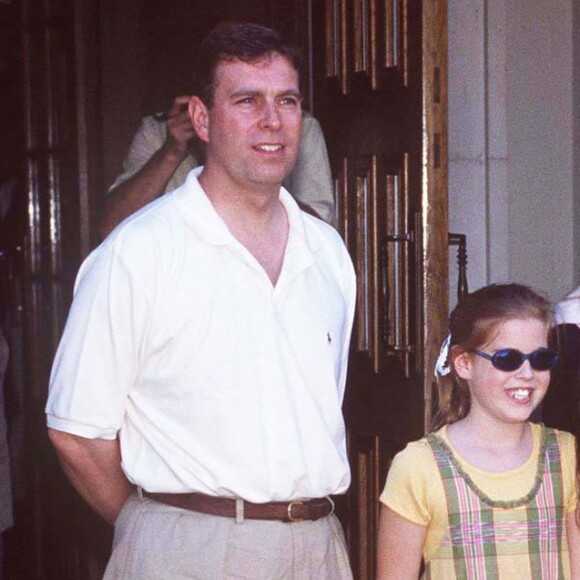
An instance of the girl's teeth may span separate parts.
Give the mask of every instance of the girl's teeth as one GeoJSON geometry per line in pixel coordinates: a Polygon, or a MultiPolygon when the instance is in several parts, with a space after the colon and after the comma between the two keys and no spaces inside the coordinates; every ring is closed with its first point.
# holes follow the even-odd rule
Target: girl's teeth
{"type": "Polygon", "coordinates": [[[521,388],[511,391],[510,396],[515,399],[518,400],[523,400],[528,398],[530,394],[529,390],[521,388]]]}

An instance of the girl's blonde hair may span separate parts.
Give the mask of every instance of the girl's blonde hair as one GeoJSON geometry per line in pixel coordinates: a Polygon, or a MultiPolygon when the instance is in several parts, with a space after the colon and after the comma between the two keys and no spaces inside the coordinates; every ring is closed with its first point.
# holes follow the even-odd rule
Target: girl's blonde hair
{"type": "Polygon", "coordinates": [[[449,326],[450,338],[448,361],[451,371],[447,376],[438,375],[438,410],[434,418],[432,429],[436,430],[444,425],[453,423],[468,415],[470,408],[470,397],[467,383],[456,374],[454,367],[454,360],[464,352],[480,348],[488,342],[499,325],[509,320],[530,318],[545,322],[547,331],[552,317],[552,309],[550,303],[527,286],[516,284],[493,284],[484,287],[468,295],[451,313],[449,326]]]}

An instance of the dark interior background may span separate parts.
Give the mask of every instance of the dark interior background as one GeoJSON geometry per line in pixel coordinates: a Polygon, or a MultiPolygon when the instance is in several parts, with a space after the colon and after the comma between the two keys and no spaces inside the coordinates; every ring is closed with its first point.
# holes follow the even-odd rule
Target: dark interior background
{"type": "Polygon", "coordinates": [[[167,109],[176,95],[191,92],[191,59],[205,33],[221,20],[237,18],[278,26],[292,37],[296,31],[294,17],[303,2],[276,2],[289,9],[274,9],[272,0],[31,0],[0,0],[0,187],[11,182],[12,201],[8,215],[0,223],[0,322],[9,330],[11,355],[6,387],[14,486],[15,526],[6,533],[5,577],[15,580],[54,579],[89,580],[101,578],[112,538],[112,529],[91,513],[66,481],[46,437],[44,410],[51,361],[70,300],[74,276],[82,259],[98,242],[94,225],[108,187],[119,172],[128,147],[143,115],[167,109]]]}
{"type": "Polygon", "coordinates": [[[208,0],[172,0],[165,2],[154,0],[147,0],[140,5],[140,20],[145,49],[144,54],[146,73],[143,97],[143,111],[165,110],[172,95],[187,94],[191,91],[191,62],[200,41],[208,30],[225,18],[239,18],[267,24],[271,21],[269,11],[262,0],[237,1],[231,0],[218,1],[208,0]]]}

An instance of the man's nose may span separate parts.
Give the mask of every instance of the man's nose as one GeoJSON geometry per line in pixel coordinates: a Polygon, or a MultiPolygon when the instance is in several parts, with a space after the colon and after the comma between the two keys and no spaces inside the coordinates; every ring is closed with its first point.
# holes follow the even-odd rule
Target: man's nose
{"type": "Polygon", "coordinates": [[[281,116],[279,111],[275,103],[271,102],[265,102],[262,108],[261,126],[272,130],[276,130],[280,129],[281,125],[281,116]]]}

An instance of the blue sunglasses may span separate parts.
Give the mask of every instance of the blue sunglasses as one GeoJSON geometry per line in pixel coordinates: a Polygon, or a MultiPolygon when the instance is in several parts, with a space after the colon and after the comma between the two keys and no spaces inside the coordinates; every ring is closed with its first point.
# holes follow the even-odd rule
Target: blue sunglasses
{"type": "Polygon", "coordinates": [[[544,347],[536,350],[529,354],[525,354],[516,349],[508,348],[501,349],[497,351],[492,355],[486,353],[475,349],[471,351],[475,354],[490,361],[496,369],[506,372],[511,372],[517,370],[528,359],[532,368],[537,371],[545,371],[553,369],[559,361],[559,355],[557,351],[544,347]]]}

